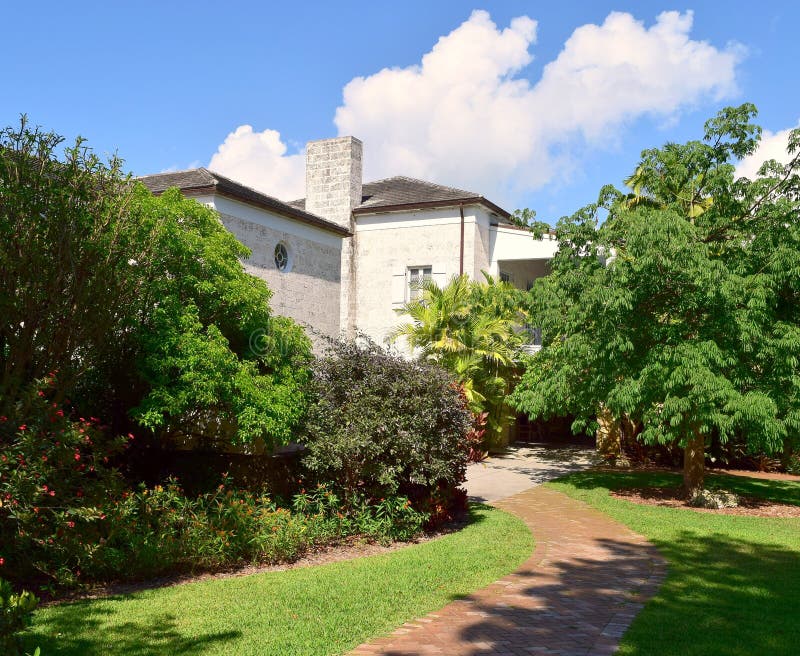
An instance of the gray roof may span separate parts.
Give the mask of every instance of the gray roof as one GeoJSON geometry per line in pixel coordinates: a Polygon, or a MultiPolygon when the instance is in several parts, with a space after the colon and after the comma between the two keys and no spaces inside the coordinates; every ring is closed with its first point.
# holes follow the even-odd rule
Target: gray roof
{"type": "Polygon", "coordinates": [[[172,187],[177,187],[187,195],[199,195],[207,193],[215,193],[249,203],[290,218],[342,235],[351,235],[350,231],[328,220],[308,212],[302,207],[284,202],[202,167],[184,171],[156,174],[138,178],[153,194],[159,194],[172,187]]]}
{"type": "MultiPolygon", "coordinates": [[[[372,212],[445,206],[459,204],[482,204],[503,218],[510,216],[508,212],[477,193],[403,176],[397,176],[363,184],[362,189],[362,203],[353,209],[355,214],[367,214],[372,212]]],[[[299,209],[305,209],[305,199],[299,199],[288,204],[299,209]]]]}

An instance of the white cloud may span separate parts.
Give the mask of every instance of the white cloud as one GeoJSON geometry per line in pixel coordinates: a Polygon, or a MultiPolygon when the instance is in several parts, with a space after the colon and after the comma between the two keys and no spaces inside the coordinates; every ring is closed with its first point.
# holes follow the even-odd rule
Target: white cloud
{"type": "Polygon", "coordinates": [[[305,196],[305,153],[287,155],[287,146],[281,139],[279,132],[267,129],[256,133],[250,125],[242,125],[228,135],[211,159],[208,167],[241,183],[282,199],[289,200],[305,196]]]}
{"type": "MultiPolygon", "coordinates": [[[[745,177],[753,179],[757,176],[757,171],[765,161],[774,159],[783,164],[788,163],[791,157],[787,151],[789,134],[793,128],[786,129],[776,132],[764,130],[757,150],[752,154],[742,159],[737,166],[735,173],[736,177],[745,177]]],[[[799,121],[797,127],[800,127],[799,121]]]]}
{"type": "MultiPolygon", "coordinates": [[[[693,13],[663,12],[649,28],[628,13],[611,13],[601,25],[583,25],[574,31],[557,57],[544,67],[541,78],[533,84],[522,74],[533,58],[531,50],[536,41],[537,22],[525,16],[513,19],[508,27],[499,29],[486,11],[475,11],[465,22],[443,38],[413,66],[384,69],[370,76],[353,78],[343,89],[343,103],[336,111],[334,121],[340,135],[351,134],[365,142],[366,179],[405,174],[466,188],[505,201],[565,176],[574,164],[568,154],[577,142],[601,149],[618,142],[625,123],[650,115],[663,123],[673,120],[681,111],[707,101],[730,97],[736,93],[736,66],[744,55],[741,46],[729,45],[722,49],[690,38],[693,13]]],[[[227,138],[210,165],[235,178],[247,173],[250,184],[269,191],[266,181],[273,185],[273,194],[288,198],[302,188],[303,173],[299,155],[287,156],[276,132],[255,133],[244,125],[227,138]],[[277,190],[280,185],[293,187],[292,193],[277,190]]]]}

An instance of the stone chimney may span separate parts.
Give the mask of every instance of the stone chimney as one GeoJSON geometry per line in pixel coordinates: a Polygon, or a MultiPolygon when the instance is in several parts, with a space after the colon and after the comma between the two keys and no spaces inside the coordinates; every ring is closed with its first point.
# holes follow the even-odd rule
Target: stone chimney
{"type": "Polygon", "coordinates": [[[347,229],[352,230],[352,209],[361,203],[362,195],[362,169],[363,147],[360,140],[351,136],[308,142],[306,153],[306,210],[331,221],[347,229]]]}

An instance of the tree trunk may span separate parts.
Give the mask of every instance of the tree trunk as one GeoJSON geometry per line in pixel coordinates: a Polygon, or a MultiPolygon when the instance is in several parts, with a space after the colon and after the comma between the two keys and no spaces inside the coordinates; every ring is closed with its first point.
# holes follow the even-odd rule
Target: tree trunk
{"type": "Polygon", "coordinates": [[[793,444],[791,439],[788,436],[783,439],[783,448],[781,454],[781,464],[785,471],[790,465],[793,452],[793,444]]]}
{"type": "Polygon", "coordinates": [[[704,480],[704,460],[705,438],[697,430],[693,430],[687,441],[684,451],[684,487],[690,499],[694,494],[702,489],[704,480]]]}
{"type": "Polygon", "coordinates": [[[610,411],[602,404],[598,410],[597,416],[598,428],[596,434],[596,441],[597,449],[601,456],[609,460],[615,460],[621,457],[622,453],[622,449],[620,429],[620,422],[614,418],[610,411]]]}

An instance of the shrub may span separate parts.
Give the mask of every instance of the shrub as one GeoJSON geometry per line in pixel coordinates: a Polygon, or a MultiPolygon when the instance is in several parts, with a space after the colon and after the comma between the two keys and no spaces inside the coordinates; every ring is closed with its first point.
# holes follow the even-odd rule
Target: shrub
{"type": "Polygon", "coordinates": [[[104,507],[123,488],[122,478],[112,466],[112,461],[125,447],[131,438],[108,438],[94,418],[72,420],[61,406],[52,399],[57,379],[53,373],[31,389],[21,405],[27,406],[18,413],[27,418],[24,424],[12,424],[6,416],[0,417],[0,556],[4,562],[6,577],[16,581],[42,577],[68,584],[79,575],[80,569],[90,562],[99,539],[106,529],[104,507]]]}
{"type": "Polygon", "coordinates": [[[312,368],[311,403],[307,417],[305,439],[308,450],[304,462],[313,477],[330,482],[341,492],[347,504],[352,505],[364,498],[374,500],[406,495],[417,505],[436,490],[456,487],[463,482],[471,445],[468,436],[473,426],[472,416],[466,406],[462,392],[451,383],[451,375],[436,366],[407,360],[391,354],[365,337],[356,342],[335,341],[326,356],[318,359],[312,368]]]}
{"type": "Polygon", "coordinates": [[[0,653],[9,656],[15,656],[21,653],[20,643],[18,634],[30,625],[33,612],[38,603],[38,599],[27,590],[15,595],[10,584],[6,581],[0,578],[0,653]]]}
{"type": "Polygon", "coordinates": [[[224,226],[216,212],[172,189],[157,197],[122,173],[122,161],[115,157],[105,164],[80,141],[61,150],[62,136],[29,127],[24,118],[18,128],[0,129],[0,373],[0,413],[21,425],[27,418],[17,410],[31,382],[58,368],[60,393],[71,398],[82,414],[101,416],[120,432],[127,432],[133,420],[162,437],[202,436],[248,444],[261,439],[269,446],[289,442],[305,411],[304,387],[311,344],[301,328],[289,319],[271,316],[270,291],[263,281],[247,273],[241,261],[251,254],[224,226]]]}
{"type": "Polygon", "coordinates": [[[695,492],[688,502],[689,506],[710,509],[717,509],[734,508],[739,505],[739,499],[736,494],[722,490],[712,490],[703,488],[695,492]]]}

